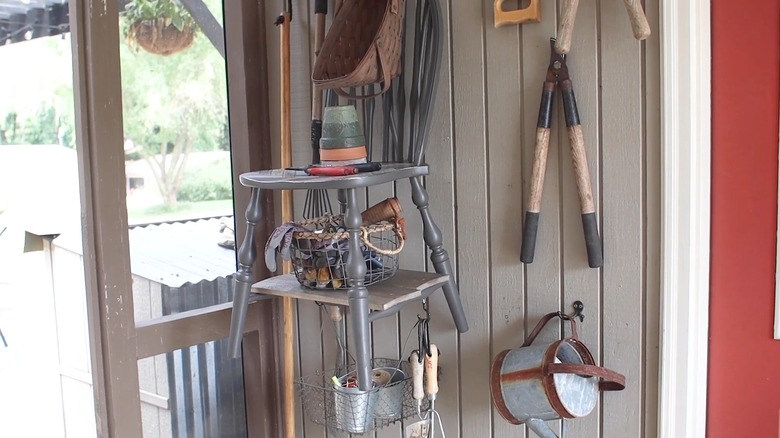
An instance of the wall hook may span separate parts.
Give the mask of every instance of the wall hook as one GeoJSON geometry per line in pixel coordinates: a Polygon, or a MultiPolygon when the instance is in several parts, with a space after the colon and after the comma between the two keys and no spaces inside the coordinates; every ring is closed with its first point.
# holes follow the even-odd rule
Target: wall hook
{"type": "Polygon", "coordinates": [[[573,313],[572,317],[578,317],[581,323],[582,321],[583,323],[585,315],[581,312],[584,310],[584,304],[580,301],[578,300],[573,303],[574,315],[573,313]]]}

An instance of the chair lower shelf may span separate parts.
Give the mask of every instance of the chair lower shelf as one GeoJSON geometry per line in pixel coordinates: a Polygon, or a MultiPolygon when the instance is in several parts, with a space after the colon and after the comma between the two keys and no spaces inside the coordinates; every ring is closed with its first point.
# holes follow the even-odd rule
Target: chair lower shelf
{"type": "MultiPolygon", "coordinates": [[[[408,302],[425,298],[437,289],[442,287],[449,279],[449,275],[408,270],[400,270],[391,278],[368,287],[368,304],[371,311],[386,311],[408,302]]],[[[292,273],[266,279],[254,284],[251,289],[253,293],[322,302],[328,304],[348,306],[349,302],[347,290],[315,289],[303,288],[292,273]]]]}

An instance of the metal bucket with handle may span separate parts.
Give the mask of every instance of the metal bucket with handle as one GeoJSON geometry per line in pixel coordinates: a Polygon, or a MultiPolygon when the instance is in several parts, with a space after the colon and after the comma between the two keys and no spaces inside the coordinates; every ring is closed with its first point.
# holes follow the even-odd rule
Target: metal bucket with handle
{"type": "Polygon", "coordinates": [[[617,391],[625,388],[625,377],[617,372],[596,365],[593,357],[587,348],[578,338],[575,320],[559,311],[544,315],[521,347],[500,352],[494,360],[491,371],[491,394],[494,405],[504,419],[513,424],[525,424],[542,438],[558,438],[544,421],[564,418],[568,419],[587,416],[595,407],[599,397],[599,391],[617,391]],[[549,345],[532,345],[535,339],[547,323],[557,317],[571,322],[572,335],[549,345]]]}

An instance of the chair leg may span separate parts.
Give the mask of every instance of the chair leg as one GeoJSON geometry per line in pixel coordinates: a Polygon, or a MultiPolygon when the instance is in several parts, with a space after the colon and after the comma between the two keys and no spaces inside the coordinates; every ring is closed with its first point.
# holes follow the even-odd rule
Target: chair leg
{"type": "Polygon", "coordinates": [[[8,347],[8,345],[1,329],[0,330],[0,341],[1,339],[4,346],[4,347],[8,347]]]}
{"type": "Polygon", "coordinates": [[[350,325],[352,330],[354,341],[350,343],[350,348],[354,351],[359,389],[364,391],[372,388],[371,371],[371,334],[369,320],[368,291],[364,284],[365,275],[367,269],[362,254],[360,240],[360,230],[362,219],[359,210],[356,189],[345,189],[346,201],[346,213],[344,222],[349,236],[348,242],[349,250],[346,268],[348,276],[349,286],[348,293],[350,325]]]}
{"type": "Polygon", "coordinates": [[[456,326],[459,332],[463,333],[469,330],[468,323],[462,305],[447,251],[443,248],[441,231],[435,223],[429,210],[428,195],[422,184],[421,177],[410,178],[412,190],[412,200],[420,212],[424,228],[423,236],[426,244],[431,251],[431,260],[437,273],[449,275],[449,282],[443,286],[443,291],[456,326]]]}

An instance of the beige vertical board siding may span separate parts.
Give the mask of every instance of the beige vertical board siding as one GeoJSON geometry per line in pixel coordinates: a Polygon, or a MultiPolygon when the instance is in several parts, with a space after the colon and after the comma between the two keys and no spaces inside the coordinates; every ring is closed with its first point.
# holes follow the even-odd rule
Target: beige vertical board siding
{"type": "MultiPolygon", "coordinates": [[[[588,269],[578,201],[560,94],[556,93],[554,118],[534,264],[524,265],[519,260],[524,205],[530,174],[541,91],[549,59],[549,37],[556,35],[556,2],[542,2],[542,22],[493,28],[492,2],[441,1],[445,28],[441,71],[426,155],[431,174],[424,180],[430,199],[430,211],[440,230],[458,280],[471,331],[458,335],[441,291],[431,296],[431,338],[441,349],[440,393],[436,405],[449,438],[536,436],[524,427],[509,425],[493,410],[489,393],[490,363],[501,350],[518,347],[543,314],[560,309],[570,313],[573,300],[584,301],[586,320],[580,324],[580,335],[598,362],[627,376],[628,390],[604,395],[597,410],[587,418],[549,423],[567,438],[656,436],[658,333],[660,162],[659,58],[657,1],[647,13],[654,33],[644,46],[634,40],[622,2],[580,2],[568,63],[581,117],[605,258],[604,269],[588,269]]],[[[295,85],[309,82],[312,31],[305,28],[311,13],[305,1],[296,0],[293,26],[293,115],[294,163],[301,166],[309,163],[310,88],[295,85]]],[[[299,372],[306,374],[333,367],[337,355],[332,323],[313,303],[299,303],[299,372]]],[[[401,200],[410,235],[399,261],[402,269],[432,269],[422,237],[422,222],[412,199],[408,180],[360,192],[361,209],[395,194],[401,200]]],[[[416,347],[416,330],[407,338],[422,309],[412,304],[396,315],[373,323],[373,356],[406,358],[416,347]]],[[[305,438],[335,436],[306,420],[297,435],[305,438]]],[[[381,97],[375,111],[374,158],[381,154],[381,97]]],[[[552,323],[536,341],[547,344],[561,337],[560,325],[552,323]]],[[[395,438],[403,435],[400,424],[374,432],[375,438],[395,438]]],[[[269,62],[276,66],[278,45],[270,44],[269,62]]],[[[411,85],[411,59],[406,59],[407,91],[411,85]]],[[[300,216],[304,192],[296,195],[296,216],[300,216]]],[[[278,107],[278,87],[272,85],[272,108],[278,107]]],[[[279,5],[266,5],[269,18],[277,16],[279,5]]],[[[415,2],[408,2],[407,22],[413,21],[415,2]]],[[[273,84],[278,84],[278,68],[270,68],[273,84]]],[[[278,30],[272,27],[269,36],[278,42],[278,30]]],[[[272,126],[278,126],[278,115],[272,112],[272,126]]],[[[330,199],[338,209],[335,192],[330,199]]],[[[271,134],[278,145],[278,131],[271,134]]]]}
{"type": "MultiPolygon", "coordinates": [[[[400,316],[393,315],[376,321],[372,325],[372,350],[374,358],[403,359],[399,343],[399,326],[400,316]]],[[[381,127],[383,115],[381,98],[375,99],[373,126],[363,126],[366,133],[370,131],[373,135],[371,157],[372,161],[381,161],[382,141],[381,127]]],[[[395,195],[394,185],[389,183],[367,188],[364,192],[365,206],[369,207],[395,195]]],[[[401,438],[402,428],[399,422],[376,431],[375,438],[401,438]]],[[[414,210],[407,210],[401,213],[405,216],[416,214],[414,210]]],[[[366,111],[365,106],[361,104],[362,111],[366,111]]],[[[403,258],[405,250],[398,256],[403,258]]],[[[406,181],[399,182],[408,185],[406,181]]]]}
{"type": "Polygon", "coordinates": [[[643,381],[645,354],[642,350],[644,331],[642,292],[644,272],[643,259],[645,243],[643,236],[644,216],[642,181],[644,175],[643,144],[642,45],[634,39],[625,8],[617,2],[605,2],[601,8],[602,153],[602,221],[605,231],[603,240],[605,256],[603,299],[602,356],[604,365],[625,374],[627,386],[624,391],[604,395],[602,406],[604,418],[602,436],[611,438],[641,436],[643,432],[643,381]]]}
{"type": "Polygon", "coordinates": [[[645,62],[644,75],[644,105],[645,137],[644,150],[646,175],[643,183],[645,214],[645,259],[643,301],[645,306],[644,317],[644,346],[642,350],[646,353],[644,376],[644,437],[658,437],[658,425],[656,419],[658,414],[659,360],[660,304],[660,267],[661,253],[660,210],[661,200],[660,196],[661,178],[660,155],[661,145],[660,76],[659,9],[657,0],[646,1],[645,10],[653,33],[644,45],[645,62]]]}
{"type": "MultiPolygon", "coordinates": [[[[561,201],[563,248],[562,258],[563,290],[562,310],[569,313],[573,310],[572,305],[577,299],[584,303],[586,318],[581,324],[578,320],[580,338],[591,351],[596,362],[599,363],[600,329],[600,269],[589,268],[583,230],[579,199],[575,181],[571,152],[566,130],[562,99],[559,95],[556,101],[556,125],[560,133],[561,177],[563,194],[561,201]]],[[[572,38],[571,50],[566,59],[578,107],[588,162],[588,167],[598,220],[601,220],[599,189],[599,111],[598,3],[593,1],[581,1],[579,6],[572,38]]],[[[592,414],[584,418],[565,422],[563,426],[566,438],[587,438],[599,436],[600,422],[600,411],[596,408],[592,414]]],[[[622,7],[621,2],[612,2],[618,7],[622,7]]],[[[566,326],[566,335],[571,334],[566,326]]]]}
{"type": "MultiPolygon", "coordinates": [[[[524,207],[523,202],[523,150],[527,145],[523,145],[522,72],[522,59],[520,43],[520,25],[515,25],[499,28],[494,28],[493,5],[489,2],[483,2],[486,60],[487,102],[487,126],[490,203],[489,210],[491,286],[490,290],[491,338],[490,361],[503,350],[517,348],[522,344],[525,335],[523,327],[525,309],[524,270],[519,258],[524,207]]],[[[511,424],[503,419],[497,411],[492,409],[493,436],[518,436],[524,432],[523,428],[511,424]]]]}
{"type": "Polygon", "coordinates": [[[452,44],[456,50],[452,53],[454,117],[455,167],[457,174],[456,203],[457,207],[458,265],[460,288],[467,292],[462,295],[463,303],[470,310],[469,331],[460,337],[462,399],[468,404],[461,406],[461,437],[492,436],[489,388],[491,315],[490,310],[490,235],[488,209],[490,201],[488,186],[486,118],[485,37],[483,3],[454,1],[451,4],[452,44]]]}
{"type": "MultiPolygon", "coordinates": [[[[543,315],[561,308],[561,214],[561,189],[560,172],[566,172],[565,164],[561,170],[561,147],[567,147],[565,125],[562,120],[562,103],[560,94],[556,92],[554,104],[553,124],[547,161],[543,196],[536,245],[535,257],[533,263],[525,265],[525,297],[526,305],[524,327],[526,336],[543,315]]],[[[536,130],[543,85],[550,56],[550,38],[556,34],[556,3],[544,0],[541,4],[542,22],[535,24],[530,23],[522,25],[523,119],[523,164],[524,192],[527,196],[533,161],[536,130]]],[[[560,338],[560,325],[550,323],[537,339],[537,343],[547,344],[560,338]]],[[[518,241],[502,243],[514,245],[519,255],[520,245],[518,241]]],[[[557,432],[561,431],[557,421],[549,424],[557,432]]],[[[527,436],[533,436],[532,432],[526,431],[527,436]]]]}
{"type": "MultiPolygon", "coordinates": [[[[431,116],[426,155],[426,161],[430,167],[430,174],[425,180],[425,187],[429,197],[431,214],[442,234],[443,247],[448,253],[456,280],[458,275],[455,217],[455,171],[454,164],[452,86],[451,43],[451,33],[459,29],[457,25],[450,21],[451,7],[449,2],[442,0],[442,47],[440,71],[434,107],[435,111],[431,116]]],[[[441,416],[446,437],[460,437],[459,429],[462,394],[460,390],[461,358],[459,351],[459,337],[442,291],[438,291],[431,296],[430,307],[431,312],[430,337],[440,350],[439,363],[441,370],[439,377],[439,393],[435,407],[441,416]]],[[[416,320],[416,312],[420,311],[420,306],[413,306],[408,313],[410,322],[416,320]]],[[[429,260],[430,251],[425,251],[423,257],[429,271],[433,271],[433,267],[429,260]]],[[[465,301],[465,296],[476,291],[460,288],[461,299],[465,301]]],[[[475,316],[469,313],[469,308],[464,307],[469,323],[475,316]]],[[[416,342],[416,334],[413,332],[411,344],[416,342]]],[[[418,347],[409,345],[407,352],[418,347]]],[[[409,322],[402,328],[408,331],[409,322]]],[[[410,212],[418,217],[417,212],[410,212]]],[[[437,436],[441,435],[437,429],[437,436]]]]}

